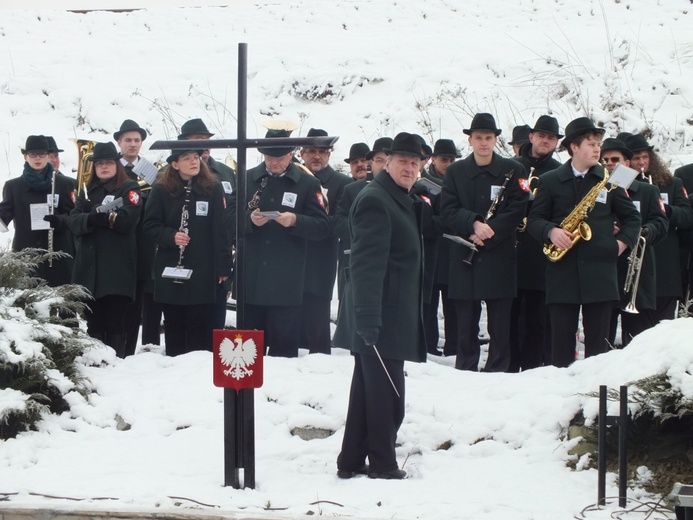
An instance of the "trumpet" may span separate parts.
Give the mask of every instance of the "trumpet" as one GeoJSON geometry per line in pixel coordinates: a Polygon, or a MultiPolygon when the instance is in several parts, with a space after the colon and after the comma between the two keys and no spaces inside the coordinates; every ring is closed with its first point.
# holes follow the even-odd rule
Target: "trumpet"
{"type": "MultiPolygon", "coordinates": [[[[538,187],[532,188],[532,181],[537,181],[539,178],[539,176],[534,175],[535,167],[530,168],[530,173],[527,179],[527,185],[530,191],[530,195],[532,200],[536,195],[538,187]]],[[[517,232],[525,232],[527,227],[528,218],[525,216],[520,224],[517,228],[517,232]]]]}
{"type": "Polygon", "coordinates": [[[647,241],[641,234],[636,245],[630,254],[628,260],[628,267],[624,289],[625,293],[631,292],[631,297],[629,302],[623,310],[629,313],[639,313],[636,307],[636,301],[639,284],[647,241]]]}

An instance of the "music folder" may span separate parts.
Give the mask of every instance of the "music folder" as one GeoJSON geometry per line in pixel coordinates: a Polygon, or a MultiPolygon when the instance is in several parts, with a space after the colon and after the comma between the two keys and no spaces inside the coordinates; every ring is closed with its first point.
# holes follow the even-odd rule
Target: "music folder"
{"type": "Polygon", "coordinates": [[[636,170],[628,167],[622,164],[617,164],[610,176],[608,182],[609,184],[626,189],[627,190],[640,173],[636,170]]]}
{"type": "Polygon", "coordinates": [[[177,267],[165,267],[162,274],[162,278],[170,278],[176,280],[188,280],[191,278],[193,270],[180,267],[176,266],[177,267]]]}

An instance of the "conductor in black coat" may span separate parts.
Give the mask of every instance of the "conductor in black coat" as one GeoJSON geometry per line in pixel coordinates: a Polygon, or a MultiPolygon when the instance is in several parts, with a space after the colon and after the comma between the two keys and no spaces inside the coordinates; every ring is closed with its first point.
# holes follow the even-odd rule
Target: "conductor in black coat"
{"type": "Polygon", "coordinates": [[[339,478],[350,478],[359,473],[368,473],[370,478],[401,479],[407,474],[398,468],[395,451],[397,432],[404,418],[404,361],[424,362],[426,358],[421,309],[423,265],[421,228],[417,208],[418,203],[409,193],[418,176],[422,156],[420,143],[412,134],[400,133],[395,137],[387,163],[387,171],[382,171],[360,193],[351,209],[349,220],[351,240],[350,277],[346,287],[339,324],[334,340],[336,346],[353,350],[355,363],[343,442],[337,464],[339,478]]]}
{"type": "Polygon", "coordinates": [[[456,369],[478,371],[480,352],[478,336],[481,300],[486,301],[490,342],[485,371],[498,372],[508,371],[510,361],[510,313],[513,299],[516,295],[516,229],[524,217],[528,195],[528,189],[524,167],[515,161],[501,157],[493,151],[500,132],[491,113],[475,114],[470,128],[463,130],[469,137],[473,153],[463,160],[453,163],[447,170],[443,181],[441,218],[446,227],[475,244],[479,251],[470,260],[470,249],[466,246],[454,243],[450,253],[449,296],[455,303],[458,328],[456,369]],[[492,215],[488,215],[494,202],[498,200],[492,215]]]}
{"type": "Polygon", "coordinates": [[[608,347],[609,327],[612,307],[619,299],[617,276],[617,257],[634,245],[640,233],[640,215],[624,189],[607,187],[600,190],[586,220],[592,231],[591,240],[574,240],[576,228],[566,229],[560,226],[564,220],[595,186],[604,180],[605,170],[599,163],[601,142],[604,130],[596,127],[589,118],[579,118],[568,124],[563,142],[572,159],[560,167],[541,176],[533,205],[528,218],[528,231],[538,240],[547,245],[552,244],[566,253],[563,258],[547,265],[546,280],[552,342],[551,364],[561,367],[569,366],[575,359],[576,341],[575,337],[581,308],[585,335],[585,355],[589,357],[605,352],[608,347]],[[620,228],[615,234],[614,221],[619,221],[620,228]]]}

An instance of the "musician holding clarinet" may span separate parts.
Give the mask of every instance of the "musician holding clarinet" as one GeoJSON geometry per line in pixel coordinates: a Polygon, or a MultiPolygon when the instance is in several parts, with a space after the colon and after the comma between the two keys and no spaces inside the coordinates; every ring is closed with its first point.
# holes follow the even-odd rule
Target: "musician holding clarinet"
{"type": "Polygon", "coordinates": [[[450,253],[449,296],[454,302],[458,325],[456,369],[478,371],[480,348],[478,337],[481,302],[485,300],[488,314],[489,354],[484,370],[491,372],[507,372],[510,362],[510,312],[513,299],[516,295],[517,275],[515,265],[516,229],[523,219],[528,199],[527,175],[523,165],[494,153],[499,131],[493,116],[487,113],[479,113],[474,116],[470,128],[462,131],[469,136],[472,154],[448,167],[443,182],[441,200],[441,220],[458,236],[474,245],[478,252],[465,245],[453,243],[450,253]]]}
{"type": "Polygon", "coordinates": [[[213,317],[218,285],[231,276],[231,261],[229,256],[230,236],[224,223],[225,201],[224,189],[201,159],[202,149],[174,150],[167,159],[168,165],[158,177],[149,196],[145,213],[144,230],[158,246],[154,261],[154,300],[162,304],[165,324],[165,347],[167,356],[175,356],[197,350],[212,350],[213,317]]]}

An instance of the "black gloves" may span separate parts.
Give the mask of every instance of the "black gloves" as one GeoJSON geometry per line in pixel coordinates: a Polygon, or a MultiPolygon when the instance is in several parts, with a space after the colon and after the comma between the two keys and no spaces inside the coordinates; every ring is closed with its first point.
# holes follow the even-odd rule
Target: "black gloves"
{"type": "Polygon", "coordinates": [[[42,220],[49,222],[51,227],[51,228],[55,229],[59,227],[60,221],[60,217],[57,215],[45,215],[42,220]]]}
{"type": "Polygon", "coordinates": [[[640,235],[644,238],[647,239],[647,236],[648,238],[650,232],[649,228],[645,227],[643,227],[642,229],[641,227],[641,231],[640,235]]]}
{"type": "Polygon", "coordinates": [[[98,213],[94,212],[89,214],[87,218],[87,222],[89,226],[94,227],[103,227],[107,228],[109,225],[109,217],[108,213],[98,213]]]}
{"type": "Polygon", "coordinates": [[[88,199],[84,199],[81,205],[81,209],[83,213],[90,213],[95,205],[88,199]]]}
{"type": "Polygon", "coordinates": [[[379,327],[368,327],[357,331],[358,335],[362,338],[366,345],[374,345],[377,343],[379,335],[379,327]]]}

